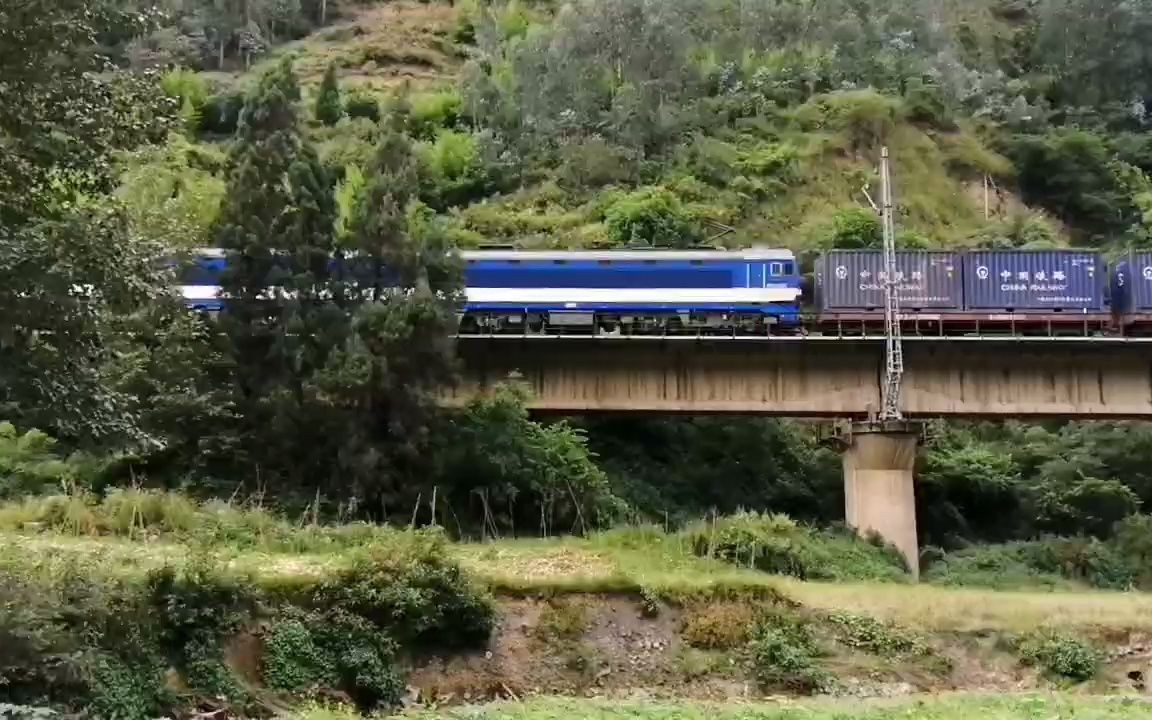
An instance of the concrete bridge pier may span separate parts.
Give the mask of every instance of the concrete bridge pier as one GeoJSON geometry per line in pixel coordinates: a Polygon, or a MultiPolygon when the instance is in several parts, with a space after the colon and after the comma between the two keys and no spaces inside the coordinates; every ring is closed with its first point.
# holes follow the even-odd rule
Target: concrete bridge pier
{"type": "Polygon", "coordinates": [[[896,547],[904,556],[914,578],[919,578],[919,554],[913,476],[919,435],[908,422],[862,422],[853,424],[841,441],[846,504],[846,523],[862,535],[875,533],[896,547]]]}

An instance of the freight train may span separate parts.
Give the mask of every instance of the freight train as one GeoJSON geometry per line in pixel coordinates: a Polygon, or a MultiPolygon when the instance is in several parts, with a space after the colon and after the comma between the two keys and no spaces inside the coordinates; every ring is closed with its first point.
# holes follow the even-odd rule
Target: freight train
{"type": "MultiPolygon", "coordinates": [[[[460,311],[462,333],[777,335],[819,334],[854,335],[883,329],[886,276],[882,253],[874,250],[832,250],[818,257],[810,281],[802,272],[796,255],[790,250],[755,248],[745,250],[463,251],[465,298],[460,311]]],[[[1109,266],[1100,252],[1079,250],[899,251],[896,260],[896,283],[904,331],[922,335],[1009,334],[1152,334],[1152,253],[1134,253],[1109,266]]],[[[220,250],[204,250],[181,268],[180,290],[189,308],[213,312],[225,306],[219,287],[227,256],[220,250]]]]}

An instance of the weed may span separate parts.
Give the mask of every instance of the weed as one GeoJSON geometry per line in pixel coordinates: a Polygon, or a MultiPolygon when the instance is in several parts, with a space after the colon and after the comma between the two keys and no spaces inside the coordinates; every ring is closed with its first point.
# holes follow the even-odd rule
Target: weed
{"type": "Polygon", "coordinates": [[[685,642],[692,647],[707,650],[729,650],[737,648],[748,642],[756,620],[754,611],[749,605],[742,603],[710,603],[689,607],[683,616],[681,634],[685,642]]]}
{"type": "Polygon", "coordinates": [[[1101,660],[1101,654],[1090,644],[1078,638],[1052,631],[1040,631],[1024,638],[1019,645],[1020,658],[1023,664],[1037,666],[1050,675],[1081,681],[1090,679],[1097,673],[1101,660]]]}
{"type": "Polygon", "coordinates": [[[894,624],[882,622],[870,616],[835,610],[824,617],[833,626],[836,639],[847,646],[885,657],[898,657],[930,654],[931,651],[922,638],[894,624]]]}
{"type": "Polygon", "coordinates": [[[816,658],[821,652],[808,624],[800,617],[778,613],[772,613],[765,616],[755,628],[745,650],[752,673],[763,691],[781,690],[809,694],[829,690],[833,684],[833,678],[817,666],[816,658]]]}
{"type": "Polygon", "coordinates": [[[541,642],[547,644],[561,643],[568,644],[575,642],[582,638],[588,627],[587,606],[578,599],[568,598],[557,598],[548,602],[542,609],[538,620],[533,630],[533,635],[541,642]]]}
{"type": "Polygon", "coordinates": [[[724,653],[687,647],[682,647],[676,658],[676,664],[680,672],[686,680],[694,680],[704,678],[729,671],[732,666],[732,658],[724,653]]]}
{"type": "Polygon", "coordinates": [[[640,588],[640,607],[642,617],[651,619],[659,616],[661,607],[661,600],[657,593],[647,588],[640,588]]]}

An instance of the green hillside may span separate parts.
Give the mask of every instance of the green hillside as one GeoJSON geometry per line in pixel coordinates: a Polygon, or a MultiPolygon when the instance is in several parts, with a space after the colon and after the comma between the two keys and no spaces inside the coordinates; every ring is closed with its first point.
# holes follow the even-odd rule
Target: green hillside
{"type": "MultiPolygon", "coordinates": [[[[727,12],[703,0],[668,3],[658,12],[592,0],[568,3],[403,2],[345,6],[335,19],[299,40],[270,47],[251,74],[291,56],[308,98],[330,64],[345,95],[368,95],[389,108],[419,145],[422,200],[444,215],[458,244],[515,243],[527,246],[607,246],[629,242],[787,245],[798,249],[865,240],[842,237],[861,221],[853,211],[869,206],[863,188],[874,187],[878,146],[888,144],[894,152],[902,227],[909,243],[932,246],[1086,242],[1117,247],[1142,241],[1149,196],[1134,101],[1140,98],[1139,56],[1128,57],[1125,33],[1109,56],[1117,74],[1060,49],[1068,18],[1083,14],[1079,52],[1087,54],[1122,10],[1099,11],[1070,2],[926,3],[922,6],[839,3],[727,12]]],[[[352,118],[309,131],[336,172],[367,163],[375,129],[352,118]]],[[[208,73],[214,88],[226,93],[247,85],[249,75],[208,73]]],[[[346,110],[360,115],[363,102],[346,110]]]]}

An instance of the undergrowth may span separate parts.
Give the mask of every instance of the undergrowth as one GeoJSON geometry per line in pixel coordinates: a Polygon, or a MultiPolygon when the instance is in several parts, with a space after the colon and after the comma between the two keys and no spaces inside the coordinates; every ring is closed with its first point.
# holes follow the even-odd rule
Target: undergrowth
{"type": "Polygon", "coordinates": [[[784,690],[802,694],[810,694],[830,690],[834,685],[834,677],[819,667],[817,659],[826,652],[819,644],[809,622],[801,616],[787,613],[769,613],[763,616],[752,631],[752,636],[745,649],[745,654],[751,673],[762,690],[768,692],[784,690]]]}
{"type": "Polygon", "coordinates": [[[1101,653],[1090,643],[1082,639],[1055,630],[1045,629],[1026,635],[1019,642],[1018,647],[1022,664],[1039,667],[1046,675],[1075,681],[1085,681],[1095,676],[1102,661],[1101,653]]]}
{"type": "Polygon", "coordinates": [[[734,564],[773,573],[793,576],[805,580],[870,580],[895,581],[907,579],[907,572],[899,553],[894,549],[862,540],[852,534],[812,529],[798,524],[787,516],[743,512],[690,526],[686,533],[697,556],[718,558],[734,564]]]}
{"type": "Polygon", "coordinates": [[[1127,557],[1112,544],[1089,538],[1047,538],[1040,540],[993,545],[976,546],[949,554],[930,564],[925,570],[924,579],[935,584],[1010,589],[1030,588],[1071,589],[1087,586],[1103,589],[1126,590],[1137,584],[1142,572],[1135,558],[1127,557]]]}
{"type": "Polygon", "coordinates": [[[316,553],[360,546],[377,541],[387,541],[396,533],[390,527],[359,522],[323,524],[315,517],[306,516],[294,523],[257,502],[235,502],[216,500],[199,503],[181,494],[159,490],[126,488],[113,490],[103,497],[85,493],[31,496],[0,505],[0,530],[23,532],[51,532],[68,535],[121,537],[132,539],[163,539],[209,546],[291,553],[316,553]]]}
{"type": "Polygon", "coordinates": [[[119,574],[99,562],[5,555],[0,560],[0,682],[11,701],[124,720],[144,720],[198,705],[202,699],[235,713],[265,713],[264,700],[249,690],[252,680],[263,680],[270,689],[306,697],[321,691],[342,693],[364,711],[396,705],[404,685],[395,658],[399,652],[419,652],[435,648],[467,649],[484,645],[493,627],[494,609],[491,599],[464,576],[437,532],[395,533],[387,545],[378,545],[325,576],[276,585],[229,568],[216,554],[198,554],[179,566],[164,566],[133,577],[119,574]],[[261,678],[248,677],[229,652],[232,642],[254,634],[261,635],[268,652],[261,678]],[[164,669],[172,667],[177,679],[165,676],[164,669]]]}

